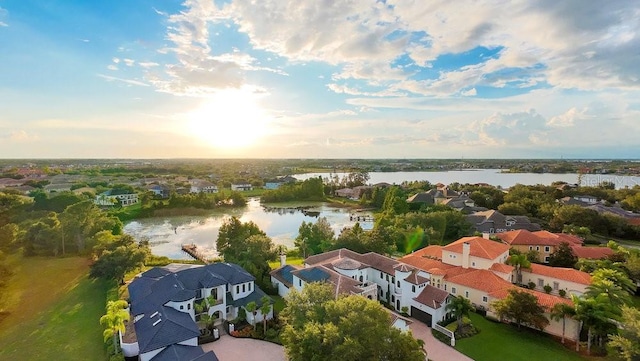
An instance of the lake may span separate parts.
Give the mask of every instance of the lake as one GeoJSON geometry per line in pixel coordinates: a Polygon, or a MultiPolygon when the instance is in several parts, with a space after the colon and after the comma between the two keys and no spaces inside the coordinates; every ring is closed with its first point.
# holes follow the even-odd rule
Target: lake
{"type": "MultiPolygon", "coordinates": [[[[374,184],[382,182],[393,184],[399,184],[405,181],[428,181],[433,184],[439,183],[448,184],[456,182],[461,183],[485,183],[506,188],[510,187],[516,184],[532,185],[541,184],[548,185],[556,181],[563,181],[569,183],[578,183],[578,174],[524,173],[501,173],[500,169],[475,169],[473,170],[422,172],[369,172],[370,179],[369,183],[374,184]]],[[[617,188],[632,187],[640,184],[640,177],[632,176],[583,174],[581,185],[586,186],[596,186],[605,181],[613,182],[617,188]]],[[[308,173],[292,175],[297,179],[304,180],[313,177],[328,177],[333,173],[308,173]]],[[[342,177],[347,173],[334,173],[342,177]]]]}
{"type": "MultiPolygon", "coordinates": [[[[277,244],[285,245],[291,249],[300,226],[303,221],[315,223],[319,217],[326,217],[337,236],[342,228],[352,226],[356,223],[350,219],[352,209],[333,207],[325,203],[300,203],[295,206],[304,206],[304,210],[291,208],[286,208],[282,205],[275,205],[279,208],[263,207],[257,198],[250,198],[246,207],[229,210],[225,213],[214,213],[208,216],[158,217],[136,220],[125,224],[124,231],[139,240],[146,238],[150,239],[152,253],[159,256],[166,256],[173,259],[186,259],[190,257],[180,250],[182,244],[196,244],[199,250],[210,256],[216,256],[215,244],[220,226],[227,219],[234,215],[243,222],[253,221],[277,244]]],[[[373,227],[372,222],[359,222],[365,230],[373,227]]],[[[365,212],[360,214],[371,214],[365,212]]]]}

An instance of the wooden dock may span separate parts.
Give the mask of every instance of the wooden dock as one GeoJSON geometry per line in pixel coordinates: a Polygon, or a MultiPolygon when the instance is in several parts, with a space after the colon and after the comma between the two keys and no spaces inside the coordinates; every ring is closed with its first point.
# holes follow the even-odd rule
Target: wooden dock
{"type": "Polygon", "coordinates": [[[196,245],[194,244],[183,244],[181,248],[185,252],[190,256],[196,260],[200,261],[206,264],[210,263],[204,255],[203,253],[199,252],[196,245]]]}
{"type": "Polygon", "coordinates": [[[350,217],[350,221],[363,222],[372,222],[374,221],[374,217],[370,215],[363,215],[355,214],[351,214],[350,217]]]}

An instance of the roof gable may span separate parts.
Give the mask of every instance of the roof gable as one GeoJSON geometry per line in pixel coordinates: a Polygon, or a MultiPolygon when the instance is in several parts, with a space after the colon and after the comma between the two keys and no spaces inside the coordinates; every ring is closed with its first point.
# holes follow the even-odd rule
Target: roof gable
{"type": "Polygon", "coordinates": [[[490,240],[480,237],[464,237],[448,245],[443,247],[443,250],[460,254],[463,252],[463,243],[469,243],[470,247],[470,256],[491,260],[492,260],[509,251],[509,246],[502,243],[490,240]]]}
{"type": "Polygon", "coordinates": [[[170,307],[162,307],[150,314],[146,314],[134,324],[141,354],[194,338],[199,336],[199,330],[189,314],[178,311],[170,307]]]}

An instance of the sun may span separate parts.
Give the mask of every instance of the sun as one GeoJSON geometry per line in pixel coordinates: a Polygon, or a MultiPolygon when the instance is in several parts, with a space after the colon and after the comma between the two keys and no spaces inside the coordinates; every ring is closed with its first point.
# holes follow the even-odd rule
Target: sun
{"type": "Polygon", "coordinates": [[[188,118],[191,134],[217,148],[245,148],[253,145],[267,134],[270,118],[268,114],[260,105],[260,96],[250,89],[240,88],[242,89],[228,89],[220,91],[205,101],[197,108],[188,114],[188,118]]]}

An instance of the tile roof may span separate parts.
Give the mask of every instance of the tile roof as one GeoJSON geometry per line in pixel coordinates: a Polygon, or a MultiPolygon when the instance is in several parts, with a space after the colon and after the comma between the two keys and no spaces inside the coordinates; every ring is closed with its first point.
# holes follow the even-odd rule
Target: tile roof
{"type": "Polygon", "coordinates": [[[445,302],[449,294],[448,292],[437,288],[430,285],[426,285],[423,290],[414,300],[433,309],[437,309],[441,307],[445,302]]]}
{"type": "Polygon", "coordinates": [[[499,263],[494,263],[489,269],[489,270],[504,273],[511,273],[516,268],[510,265],[499,263]]]}
{"type": "Polygon", "coordinates": [[[480,237],[464,237],[442,248],[451,252],[462,254],[463,246],[464,243],[469,243],[470,247],[470,256],[492,260],[509,251],[509,246],[502,243],[490,240],[480,237]]]}
{"type": "Polygon", "coordinates": [[[141,354],[197,337],[201,334],[200,333],[196,324],[188,313],[181,312],[169,307],[164,306],[157,309],[155,313],[146,314],[134,324],[141,354]]]}
{"type": "Polygon", "coordinates": [[[452,265],[446,264],[439,260],[417,256],[413,254],[410,254],[400,259],[401,262],[405,263],[425,271],[436,268],[447,271],[445,270],[456,267],[452,265]]]}
{"type": "Polygon", "coordinates": [[[288,287],[291,287],[293,284],[293,275],[292,273],[300,268],[290,265],[285,265],[270,272],[270,275],[288,287]]]}
{"type": "Polygon", "coordinates": [[[578,258],[595,259],[603,259],[608,257],[614,254],[613,250],[607,247],[587,247],[576,245],[570,247],[573,251],[573,252],[578,258]]]}
{"type": "Polygon", "coordinates": [[[431,245],[424,248],[417,250],[410,254],[412,256],[418,256],[442,260],[442,246],[436,245],[431,245]]]}
{"type": "Polygon", "coordinates": [[[419,285],[430,282],[428,281],[430,280],[426,278],[419,275],[418,276],[418,271],[414,270],[413,270],[409,276],[405,278],[405,281],[415,285],[419,285]]]}
{"type": "Polygon", "coordinates": [[[446,280],[450,283],[465,286],[488,293],[496,291],[500,289],[511,287],[511,283],[494,274],[493,272],[486,270],[478,270],[472,269],[468,272],[457,275],[451,277],[447,274],[446,280]]]}
{"type": "Polygon", "coordinates": [[[340,259],[347,258],[360,262],[364,266],[370,266],[370,267],[389,274],[394,274],[394,267],[401,262],[373,252],[362,254],[344,248],[308,257],[304,262],[308,265],[322,264],[340,259]]]}
{"type": "Polygon", "coordinates": [[[555,246],[560,245],[561,241],[559,237],[544,236],[539,235],[538,232],[531,232],[527,230],[522,229],[520,230],[515,230],[499,233],[495,235],[504,242],[510,245],[526,245],[549,246],[555,246]]]}
{"type": "Polygon", "coordinates": [[[591,276],[587,273],[577,270],[570,268],[553,267],[532,263],[529,269],[523,268],[521,272],[526,272],[568,281],[586,285],[590,285],[591,281],[591,276]]]}
{"type": "Polygon", "coordinates": [[[511,286],[510,288],[505,288],[494,291],[488,294],[491,297],[497,299],[503,299],[507,297],[509,289],[515,289],[529,293],[536,296],[539,305],[549,310],[557,303],[564,303],[572,306],[573,302],[569,299],[529,289],[515,286],[511,286]]]}
{"type": "Polygon", "coordinates": [[[176,344],[169,346],[152,358],[153,361],[218,361],[218,359],[212,351],[205,353],[200,346],[192,346],[176,344]]]}
{"type": "Polygon", "coordinates": [[[570,244],[582,244],[583,240],[579,237],[574,235],[563,233],[554,233],[547,231],[543,230],[541,231],[532,232],[537,236],[544,238],[548,238],[555,239],[559,240],[558,244],[565,242],[570,244]]]}

